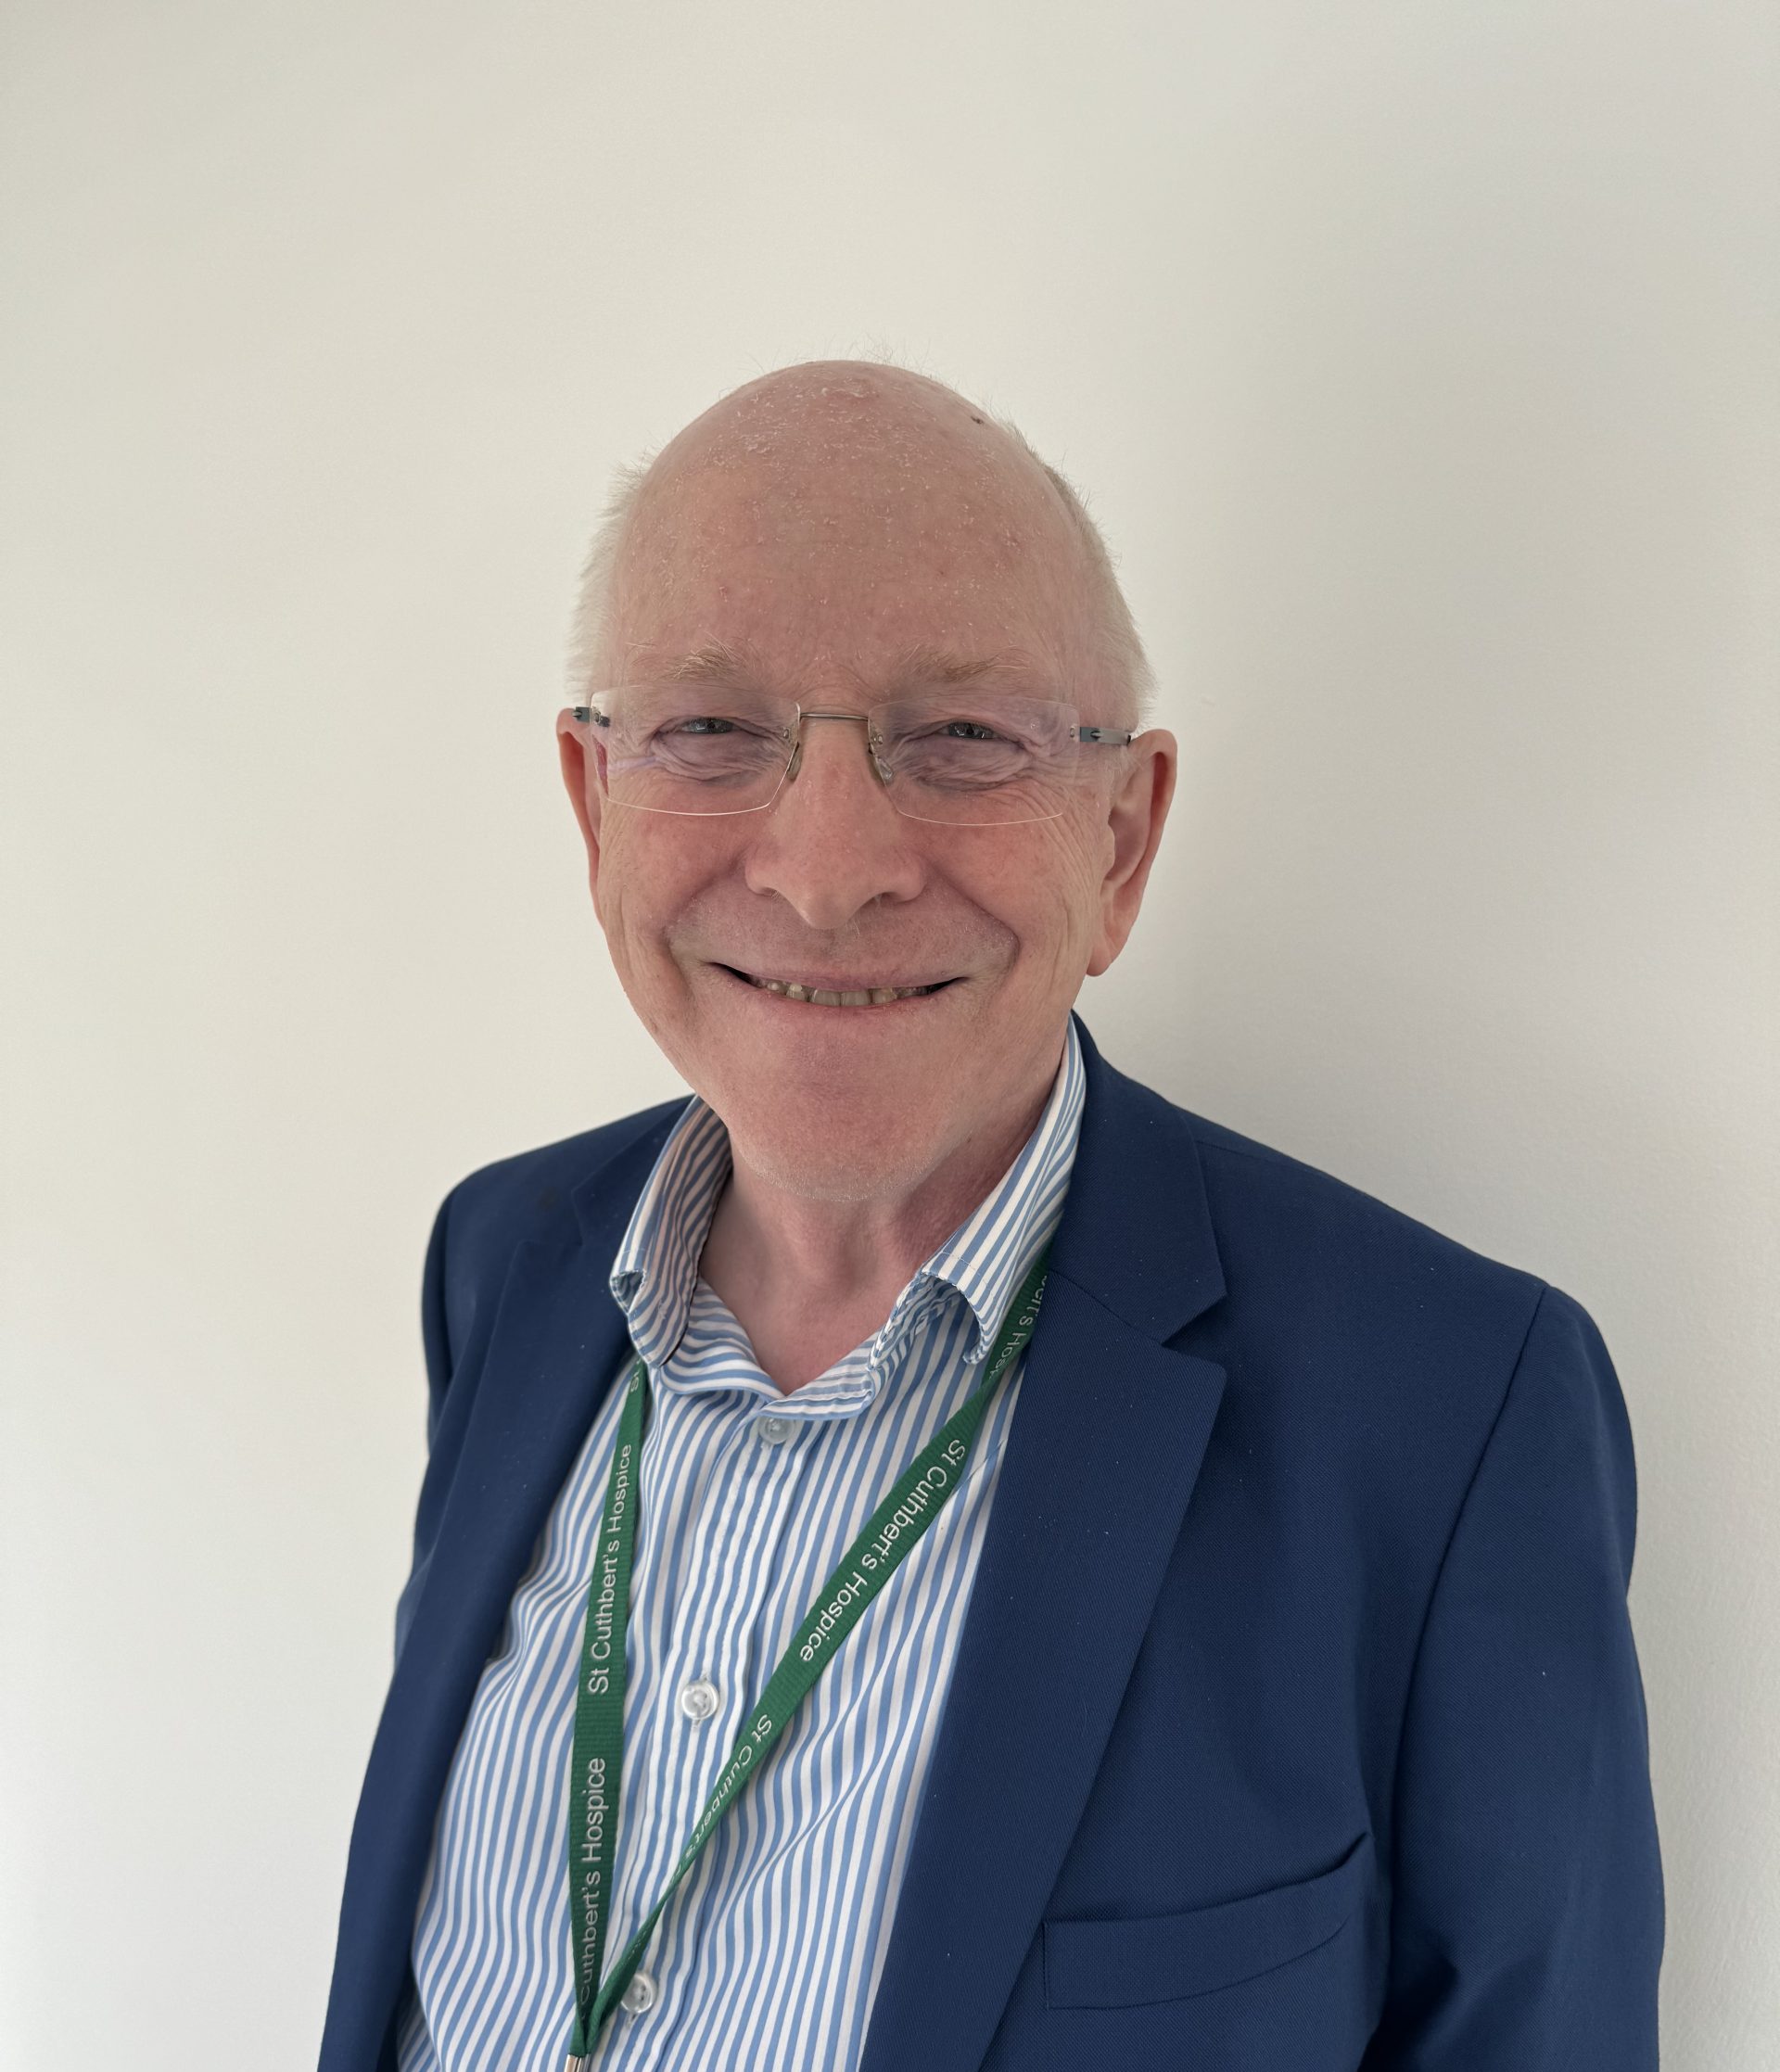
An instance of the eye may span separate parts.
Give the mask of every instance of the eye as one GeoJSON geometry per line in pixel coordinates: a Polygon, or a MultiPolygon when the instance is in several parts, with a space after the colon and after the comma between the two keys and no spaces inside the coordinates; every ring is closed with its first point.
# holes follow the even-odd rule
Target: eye
{"type": "Polygon", "coordinates": [[[658,753],[711,754],[720,748],[732,753],[767,746],[779,747],[784,737],[784,729],[775,726],[768,716],[743,713],[702,712],[673,713],[662,718],[647,736],[649,746],[658,753]]]}
{"type": "Polygon", "coordinates": [[[973,720],[960,718],[947,721],[936,731],[935,738],[966,741],[993,742],[1005,738],[986,724],[973,720]]]}
{"type": "Polygon", "coordinates": [[[665,732],[685,735],[709,736],[737,731],[737,723],[731,719],[714,715],[695,715],[684,718],[661,730],[665,732]]]}

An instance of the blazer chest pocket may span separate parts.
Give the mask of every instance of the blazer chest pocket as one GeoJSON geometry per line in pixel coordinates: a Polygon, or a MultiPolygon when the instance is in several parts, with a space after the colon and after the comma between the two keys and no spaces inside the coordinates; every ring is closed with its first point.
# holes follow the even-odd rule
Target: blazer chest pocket
{"type": "Polygon", "coordinates": [[[1045,2003],[1053,2008],[1105,2008],[1136,2006],[1203,1994],[1241,1983],[1308,1954],[1338,1934],[1366,1892],[1373,1854],[1370,1833],[1361,1836],[1334,1868],[1306,1880],[1279,1886],[1232,1901],[1168,1915],[1113,1920],[1049,1918],[1042,1924],[1045,2003]]]}

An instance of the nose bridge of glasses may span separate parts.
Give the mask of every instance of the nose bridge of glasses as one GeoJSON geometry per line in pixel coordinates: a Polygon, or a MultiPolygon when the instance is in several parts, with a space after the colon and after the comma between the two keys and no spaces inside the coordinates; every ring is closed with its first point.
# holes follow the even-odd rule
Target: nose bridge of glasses
{"type": "Polygon", "coordinates": [[[881,786],[888,784],[889,771],[878,755],[871,714],[833,709],[799,707],[792,755],[786,771],[786,782],[796,779],[803,761],[805,745],[804,725],[812,720],[846,722],[865,728],[864,743],[869,769],[881,786]]]}

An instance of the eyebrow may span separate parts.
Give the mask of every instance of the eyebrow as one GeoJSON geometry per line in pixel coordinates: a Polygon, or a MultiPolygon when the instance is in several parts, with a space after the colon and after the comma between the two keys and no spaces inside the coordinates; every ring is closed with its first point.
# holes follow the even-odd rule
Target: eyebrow
{"type": "MultiPolygon", "coordinates": [[[[894,686],[915,682],[953,687],[988,676],[1035,673],[1031,658],[1012,650],[978,656],[966,655],[921,642],[902,651],[894,661],[885,680],[894,686]]],[[[741,682],[764,684],[768,676],[754,651],[749,646],[735,647],[717,641],[706,642],[680,658],[664,672],[666,680],[680,683],[741,682]]]]}
{"type": "Polygon", "coordinates": [[[915,680],[949,687],[972,681],[981,677],[1016,673],[1032,674],[1032,659],[1011,650],[983,656],[966,656],[925,643],[918,643],[899,655],[891,674],[896,681],[915,680]]]}
{"type": "Polygon", "coordinates": [[[664,672],[667,681],[698,683],[760,678],[758,667],[748,655],[719,642],[710,642],[682,657],[664,672]]]}

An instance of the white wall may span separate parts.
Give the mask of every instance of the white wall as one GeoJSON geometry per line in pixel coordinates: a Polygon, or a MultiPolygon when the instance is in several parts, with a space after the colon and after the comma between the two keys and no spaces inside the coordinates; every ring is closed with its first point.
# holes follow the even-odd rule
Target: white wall
{"type": "Polygon", "coordinates": [[[1187,755],[1176,820],[1132,953],[1084,1002],[1110,1054],[1185,1103],[1325,1165],[1583,1300],[1618,1355],[1642,1467],[1634,1614],[1646,1670],[1669,1895],[1665,2063],[1679,2072],[1753,2072],[1780,2059],[1780,1659],[1774,1290],[1776,919],[1773,370],[1775,30],[1761,0],[1448,5],[903,0],[426,1],[17,0],[6,10],[0,187],[6,274],[7,1105],[0,2060],[68,2072],[113,2044],[135,2072],[312,2063],[351,1804],[380,1698],[421,1452],[419,1260],[436,1200],[468,1167],[675,1090],[602,965],[549,732],[572,576],[608,469],[756,372],[791,359],[892,348],[1011,413],[1087,488],[1115,542],[1187,755]]]}

